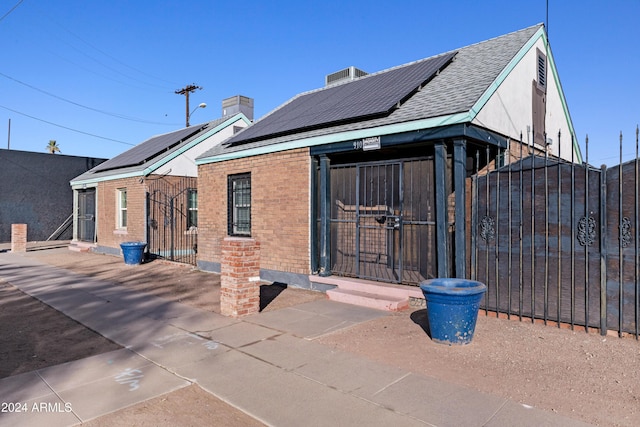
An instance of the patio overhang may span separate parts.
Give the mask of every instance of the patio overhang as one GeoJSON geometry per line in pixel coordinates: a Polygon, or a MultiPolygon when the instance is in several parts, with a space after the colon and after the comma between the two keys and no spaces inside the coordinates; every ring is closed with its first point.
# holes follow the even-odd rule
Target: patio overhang
{"type": "MultiPolygon", "coordinates": [[[[385,148],[424,142],[432,142],[446,140],[458,140],[463,139],[468,141],[472,141],[478,144],[505,149],[508,145],[508,138],[480,127],[467,123],[459,123],[450,125],[379,136],[379,148],[385,148]]],[[[350,140],[320,145],[311,147],[310,152],[311,156],[352,151],[363,148],[363,139],[350,140]]]]}

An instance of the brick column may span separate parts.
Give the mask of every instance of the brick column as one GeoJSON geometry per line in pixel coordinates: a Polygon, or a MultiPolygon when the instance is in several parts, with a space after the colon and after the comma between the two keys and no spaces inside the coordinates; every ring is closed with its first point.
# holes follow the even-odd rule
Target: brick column
{"type": "Polygon", "coordinates": [[[11,252],[26,252],[27,246],[27,224],[12,224],[11,229],[11,252]]]}
{"type": "Polygon", "coordinates": [[[255,239],[230,237],[224,239],[222,246],[221,281],[221,294],[220,299],[221,313],[226,316],[239,317],[259,312],[260,302],[260,279],[259,275],[260,267],[260,258],[259,243],[255,239]]]}

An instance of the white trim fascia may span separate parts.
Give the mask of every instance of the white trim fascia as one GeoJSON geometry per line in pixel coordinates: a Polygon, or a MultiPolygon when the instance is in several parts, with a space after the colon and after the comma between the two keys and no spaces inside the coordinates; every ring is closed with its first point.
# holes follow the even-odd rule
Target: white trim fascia
{"type": "Polygon", "coordinates": [[[222,123],[206,132],[205,134],[201,135],[180,149],[159,160],[143,170],[126,173],[111,175],[76,181],[71,181],[70,183],[73,189],[82,189],[84,185],[96,184],[100,182],[115,180],[134,177],[146,177],[170,161],[192,148],[199,143],[240,120],[243,120],[248,126],[252,122],[242,113],[238,113],[222,123]]]}
{"type": "MultiPolygon", "coordinates": [[[[353,131],[348,131],[291,141],[243,150],[226,154],[221,154],[196,160],[197,165],[219,162],[257,155],[265,154],[292,149],[315,146],[324,144],[364,138],[425,129],[441,126],[470,122],[475,118],[504,81],[517,65],[537,42],[541,37],[546,46],[548,46],[546,34],[542,25],[522,47],[485,91],[468,112],[461,113],[409,122],[389,125],[353,131]]],[[[554,60],[547,49],[553,75],[560,92],[566,119],[573,132],[573,125],[569,115],[565,98],[559,82],[554,60]]]]}
{"type": "Polygon", "coordinates": [[[444,126],[469,122],[471,117],[468,112],[463,112],[449,115],[413,121],[409,122],[399,123],[364,129],[336,133],[289,141],[280,143],[262,146],[234,152],[216,155],[211,157],[201,158],[196,160],[196,164],[200,165],[225,161],[247,157],[266,154],[293,149],[310,147],[332,143],[354,140],[375,136],[380,136],[427,129],[444,126]]]}
{"type": "Polygon", "coordinates": [[[575,134],[575,131],[564,93],[557,70],[554,58],[545,33],[543,39],[545,44],[547,59],[549,62],[552,73],[560,98],[561,103],[565,117],[567,123],[572,137],[572,149],[576,152],[577,156],[576,162],[581,163],[583,162],[580,146],[575,134]]]}
{"type": "Polygon", "coordinates": [[[526,55],[535,44],[540,37],[544,38],[544,27],[541,26],[511,60],[494,81],[489,86],[471,108],[469,112],[473,121],[492,96],[493,96],[500,86],[517,65],[526,55]]]}
{"type": "Polygon", "coordinates": [[[152,165],[146,168],[143,172],[144,177],[149,175],[164,165],[200,143],[206,139],[216,134],[220,131],[240,120],[244,120],[247,124],[251,124],[243,113],[239,113],[203,134],[184,146],[180,149],[161,159],[152,165]]]}
{"type": "Polygon", "coordinates": [[[78,181],[72,181],[71,186],[75,189],[82,188],[81,186],[85,184],[88,186],[91,184],[96,184],[101,182],[114,180],[134,177],[143,176],[142,171],[137,171],[121,174],[94,178],[78,181]]]}
{"type": "Polygon", "coordinates": [[[73,190],[80,190],[92,188],[97,188],[97,182],[95,183],[87,183],[83,181],[71,181],[70,184],[73,190]]]}
{"type": "MultiPolygon", "coordinates": [[[[535,45],[540,38],[542,40],[546,50],[546,56],[550,66],[554,81],[556,85],[567,124],[573,137],[575,136],[575,132],[565,96],[560,82],[559,77],[553,56],[551,52],[546,33],[542,25],[520,50],[487,89],[469,111],[470,116],[470,120],[474,120],[475,118],[504,81],[517,65],[535,45]]],[[[582,162],[582,155],[577,140],[573,138],[573,149],[577,154],[578,162],[582,162]]]]}

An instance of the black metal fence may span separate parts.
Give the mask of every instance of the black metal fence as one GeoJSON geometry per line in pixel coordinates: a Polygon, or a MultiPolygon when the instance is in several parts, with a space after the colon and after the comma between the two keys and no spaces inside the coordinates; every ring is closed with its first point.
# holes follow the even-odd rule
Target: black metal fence
{"type": "Polygon", "coordinates": [[[195,265],[197,261],[197,178],[193,177],[151,176],[147,180],[147,226],[148,242],[147,251],[150,256],[195,265]]]}
{"type": "Polygon", "coordinates": [[[638,132],[636,132],[636,158],[622,164],[622,136],[620,140],[620,165],[597,168],[588,165],[588,140],[585,163],[579,164],[550,157],[546,154],[528,152],[527,144],[520,144],[519,152],[504,152],[509,160],[504,166],[474,174],[471,179],[471,210],[469,234],[471,255],[469,264],[471,278],[487,283],[487,290],[482,309],[531,320],[540,319],[545,323],[568,324],[572,327],[595,328],[605,335],[608,330],[617,331],[620,336],[627,334],[640,336],[640,158],[638,154],[638,132]]]}

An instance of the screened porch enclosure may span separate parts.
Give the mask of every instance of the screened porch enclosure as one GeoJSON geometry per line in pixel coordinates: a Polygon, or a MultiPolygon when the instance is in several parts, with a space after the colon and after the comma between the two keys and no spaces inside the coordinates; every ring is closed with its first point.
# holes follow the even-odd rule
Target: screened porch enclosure
{"type": "Polygon", "coordinates": [[[332,274],[386,282],[416,285],[423,280],[437,276],[434,160],[429,158],[354,164],[335,165],[330,168],[330,238],[332,274]]]}
{"type": "Polygon", "coordinates": [[[373,150],[358,150],[356,143],[316,147],[312,152],[316,173],[312,175],[312,187],[314,194],[312,209],[317,221],[311,232],[312,246],[312,272],[322,277],[334,275],[405,285],[416,286],[425,280],[442,277],[467,277],[468,259],[467,232],[470,178],[474,172],[487,166],[488,162],[495,162],[501,146],[488,144],[502,141],[494,135],[476,132],[481,139],[469,140],[459,134],[472,132],[466,127],[446,127],[428,135],[400,134],[389,138],[389,144],[385,147],[385,137],[381,138],[381,148],[373,150]]]}

